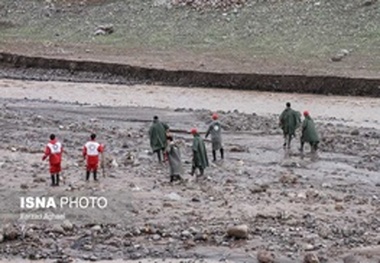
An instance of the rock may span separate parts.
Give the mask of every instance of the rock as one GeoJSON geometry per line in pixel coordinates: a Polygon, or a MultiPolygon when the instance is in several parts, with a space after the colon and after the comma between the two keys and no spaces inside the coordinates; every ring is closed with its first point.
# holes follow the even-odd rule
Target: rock
{"type": "Polygon", "coordinates": [[[181,200],[181,196],[174,192],[169,193],[171,194],[166,195],[166,198],[173,201],[179,201],[181,200]]]}
{"type": "Polygon", "coordinates": [[[90,256],[89,260],[92,261],[97,261],[98,259],[95,255],[91,255],[93,256],[90,256]]]}
{"type": "Polygon", "coordinates": [[[15,226],[11,225],[12,224],[8,224],[3,227],[3,239],[6,240],[11,241],[17,239],[19,235],[19,233],[15,226]]]}
{"type": "Polygon", "coordinates": [[[95,31],[94,35],[105,35],[112,34],[114,32],[114,28],[112,24],[108,24],[110,25],[99,25],[95,31]]]}
{"type": "Polygon", "coordinates": [[[352,255],[349,255],[343,258],[343,263],[360,263],[360,261],[356,256],[352,255]]]}
{"type": "Polygon", "coordinates": [[[299,181],[298,180],[297,176],[290,174],[286,174],[282,176],[281,176],[279,181],[283,184],[295,184],[299,181]]]}
{"type": "Polygon", "coordinates": [[[309,253],[305,255],[304,258],[303,263],[320,263],[319,259],[318,258],[315,254],[311,253],[309,253]]]}
{"type": "Polygon", "coordinates": [[[65,232],[64,228],[60,225],[58,224],[54,225],[51,229],[51,232],[59,234],[64,234],[65,232]]]}
{"type": "Polygon", "coordinates": [[[230,152],[245,152],[248,150],[244,147],[239,145],[235,145],[230,148],[230,152]]]}
{"type": "Polygon", "coordinates": [[[3,234],[0,233],[0,242],[1,244],[4,240],[4,238],[3,234]]]}
{"type": "Polygon", "coordinates": [[[253,194],[262,193],[262,192],[266,192],[269,187],[268,185],[255,185],[257,186],[252,186],[254,187],[250,188],[250,192],[253,194]]]}
{"type": "Polygon", "coordinates": [[[73,224],[68,220],[64,220],[62,224],[62,228],[66,231],[70,231],[73,230],[73,224]]]}
{"type": "Polygon", "coordinates": [[[344,209],[343,205],[339,203],[338,202],[335,206],[335,210],[338,211],[343,211],[344,209]]]}
{"type": "Polygon", "coordinates": [[[362,6],[370,6],[376,3],[378,1],[376,0],[367,0],[363,2],[362,6]]]}
{"type": "Polygon", "coordinates": [[[115,159],[113,159],[111,163],[112,167],[116,168],[120,166],[119,165],[115,159]]]}
{"type": "Polygon", "coordinates": [[[236,226],[232,226],[227,229],[227,235],[231,237],[240,238],[247,238],[248,236],[248,226],[246,225],[240,225],[236,226]]]}
{"type": "Polygon", "coordinates": [[[97,231],[101,231],[102,227],[100,225],[96,225],[92,227],[91,230],[97,232],[97,231]]]}
{"type": "Polygon", "coordinates": [[[311,244],[305,244],[304,246],[304,250],[307,251],[311,251],[315,249],[315,247],[311,244]]]}
{"type": "Polygon", "coordinates": [[[155,241],[157,241],[161,239],[161,236],[157,234],[156,234],[151,238],[155,241]]]}
{"type": "Polygon", "coordinates": [[[351,131],[350,134],[354,136],[358,136],[360,133],[361,132],[357,129],[355,129],[351,131]]]}
{"type": "Polygon", "coordinates": [[[259,263],[274,263],[274,258],[270,252],[263,250],[261,251],[259,251],[257,255],[257,259],[259,263]]]}
{"type": "Polygon", "coordinates": [[[29,188],[30,187],[26,184],[22,184],[21,183],[20,188],[25,190],[29,188]]]}
{"type": "Polygon", "coordinates": [[[341,60],[349,54],[349,51],[345,49],[341,49],[336,55],[331,58],[331,61],[336,62],[343,61],[341,60]]]}
{"type": "Polygon", "coordinates": [[[45,183],[46,181],[47,180],[43,177],[38,177],[34,178],[33,182],[36,183],[45,183]]]}
{"type": "Polygon", "coordinates": [[[191,231],[185,230],[181,232],[181,236],[187,238],[193,237],[191,236],[193,235],[189,232],[191,231]]]}
{"type": "Polygon", "coordinates": [[[204,233],[198,232],[200,233],[196,233],[193,239],[195,241],[207,241],[208,239],[208,235],[204,233]]]}
{"type": "Polygon", "coordinates": [[[194,197],[190,200],[193,202],[200,202],[200,199],[198,197],[194,197]]]}

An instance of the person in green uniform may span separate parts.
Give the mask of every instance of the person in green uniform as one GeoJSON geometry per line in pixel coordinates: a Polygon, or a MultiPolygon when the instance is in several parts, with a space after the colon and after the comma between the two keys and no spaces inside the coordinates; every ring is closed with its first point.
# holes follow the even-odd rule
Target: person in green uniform
{"type": "Polygon", "coordinates": [[[200,173],[200,177],[204,175],[204,169],[209,166],[206,149],[205,144],[203,140],[200,136],[196,128],[192,128],[194,129],[191,129],[191,133],[193,136],[193,142],[192,147],[193,155],[191,175],[194,175],[196,169],[199,169],[200,173]]]}
{"type": "Polygon", "coordinates": [[[308,111],[304,111],[303,115],[304,115],[305,118],[302,124],[301,146],[300,150],[302,154],[305,142],[309,143],[311,147],[311,152],[314,153],[318,150],[319,138],[318,134],[316,130],[314,122],[310,115],[308,111]]]}
{"type": "Polygon", "coordinates": [[[291,106],[290,102],[286,102],[286,108],[281,114],[279,120],[279,124],[282,130],[283,130],[284,138],[284,142],[283,147],[286,148],[290,149],[291,143],[292,138],[295,136],[295,132],[298,127],[299,127],[301,122],[301,118],[300,113],[292,109],[291,106]]]}
{"type": "Polygon", "coordinates": [[[215,112],[212,116],[213,121],[210,125],[206,133],[205,139],[206,138],[207,138],[209,134],[211,134],[212,148],[213,160],[215,163],[216,159],[216,151],[220,151],[221,158],[223,161],[224,157],[224,150],[222,144],[221,131],[222,131],[220,122],[218,120],[218,116],[215,112]]]}
{"type": "Polygon", "coordinates": [[[151,147],[154,153],[157,153],[159,163],[160,162],[162,161],[162,154],[165,149],[167,145],[167,140],[166,136],[168,129],[169,131],[169,127],[167,124],[160,122],[158,116],[154,116],[152,125],[151,126],[149,130],[150,144],[151,147]]]}
{"type": "Polygon", "coordinates": [[[170,134],[167,138],[168,142],[167,149],[166,147],[166,152],[168,157],[170,176],[170,182],[173,182],[178,180],[182,181],[181,175],[183,174],[183,170],[182,166],[180,149],[178,145],[173,141],[173,138],[170,134]]]}

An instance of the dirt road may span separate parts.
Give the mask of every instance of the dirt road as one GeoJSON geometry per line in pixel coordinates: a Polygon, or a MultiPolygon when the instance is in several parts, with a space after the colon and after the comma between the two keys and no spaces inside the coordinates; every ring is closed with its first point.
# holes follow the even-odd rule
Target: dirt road
{"type": "MultiPolygon", "coordinates": [[[[378,193],[380,162],[379,144],[380,132],[378,120],[379,100],[287,94],[278,94],[201,89],[186,89],[167,87],[119,86],[50,82],[26,82],[0,79],[1,100],[0,125],[2,132],[0,143],[0,190],[3,234],[4,241],[0,243],[0,259],[8,261],[23,258],[28,259],[137,260],[153,258],[203,258],[207,261],[254,262],[258,251],[264,249],[274,254],[278,262],[301,262],[304,254],[313,253],[319,256],[321,262],[341,262],[342,257],[357,247],[378,245],[380,225],[378,207],[380,203],[378,193]],[[168,184],[168,167],[159,165],[150,151],[147,132],[153,115],[157,114],[174,129],[184,130],[196,125],[202,132],[206,129],[210,118],[210,110],[218,110],[223,124],[226,158],[224,162],[212,163],[206,171],[207,178],[201,183],[186,175],[184,184],[172,185],[168,184]],[[291,157],[283,158],[281,131],[277,128],[277,115],[283,108],[284,102],[290,100],[298,110],[309,109],[315,118],[322,138],[319,160],[313,161],[307,156],[302,160],[297,153],[297,141],[293,146],[291,157]],[[21,213],[45,213],[47,209],[23,210],[19,206],[21,196],[50,196],[57,198],[64,196],[104,196],[109,200],[107,209],[84,210],[67,208],[48,211],[65,215],[65,220],[20,220],[21,213]],[[81,147],[93,130],[107,146],[107,176],[98,183],[84,181],[81,147]],[[67,153],[64,158],[64,170],[65,184],[57,188],[49,187],[47,164],[40,161],[43,149],[52,131],[64,143],[67,153]],[[235,224],[247,224],[250,237],[246,240],[233,239],[225,235],[227,227],[235,224]]],[[[189,134],[176,133],[174,137],[181,142],[185,170],[189,172],[191,156],[191,138],[189,134]]]]}

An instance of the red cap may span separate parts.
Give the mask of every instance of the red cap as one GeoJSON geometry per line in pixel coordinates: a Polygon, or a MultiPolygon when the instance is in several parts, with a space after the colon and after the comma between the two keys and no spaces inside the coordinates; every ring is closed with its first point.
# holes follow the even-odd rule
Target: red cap
{"type": "Polygon", "coordinates": [[[303,112],[304,117],[305,116],[309,116],[309,112],[307,110],[303,112]]]}
{"type": "Polygon", "coordinates": [[[190,131],[191,135],[192,133],[193,135],[198,133],[197,129],[196,128],[192,128],[190,131]]]}
{"type": "Polygon", "coordinates": [[[212,119],[215,120],[219,119],[218,118],[218,114],[217,113],[213,113],[212,115],[212,119]]]}

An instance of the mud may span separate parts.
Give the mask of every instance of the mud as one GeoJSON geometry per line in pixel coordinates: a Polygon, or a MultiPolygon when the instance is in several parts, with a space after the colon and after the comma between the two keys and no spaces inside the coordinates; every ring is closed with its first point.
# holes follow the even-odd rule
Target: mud
{"type": "Polygon", "coordinates": [[[377,110],[376,100],[362,98],[358,104],[354,99],[338,97],[309,97],[321,102],[315,117],[322,141],[318,160],[314,161],[308,155],[302,160],[297,152],[298,142],[294,142],[291,156],[283,156],[281,131],[277,127],[277,107],[282,110],[284,97],[293,98],[295,109],[303,108],[299,104],[306,95],[253,93],[257,100],[248,100],[250,92],[239,94],[247,100],[240,100],[235,90],[217,94],[211,89],[200,89],[193,93],[185,93],[186,89],[165,87],[121,86],[51,82],[28,82],[1,80],[1,96],[0,185],[3,234],[8,233],[0,244],[0,257],[3,262],[45,259],[67,263],[70,259],[93,260],[144,260],[153,262],[160,259],[181,258],[182,262],[193,262],[197,258],[207,261],[255,262],[257,252],[263,248],[274,254],[277,262],[301,262],[306,253],[315,253],[322,262],[341,262],[344,256],[351,253],[356,254],[365,262],[377,262],[378,256],[369,248],[378,244],[380,224],[378,210],[378,193],[380,161],[379,146],[380,130],[376,119],[359,113],[362,109],[377,110]],[[190,171],[191,136],[183,132],[194,126],[205,132],[209,122],[210,110],[218,110],[223,124],[226,160],[213,163],[206,171],[206,179],[198,183],[190,175],[184,175],[185,183],[169,185],[168,166],[159,165],[150,151],[147,133],[152,116],[158,114],[174,131],[175,138],[181,142],[185,170],[190,171]],[[81,211],[70,209],[51,211],[57,214],[63,213],[70,224],[61,220],[20,220],[20,213],[45,213],[45,209],[24,211],[19,207],[19,196],[53,196],[104,195],[110,200],[108,208],[81,211]],[[84,182],[84,167],[80,155],[82,146],[91,131],[97,132],[100,141],[107,145],[105,177],[100,177],[100,183],[84,182]],[[51,132],[56,133],[66,148],[63,165],[64,184],[57,188],[50,188],[47,163],[40,161],[43,149],[51,132]],[[226,236],[227,227],[234,224],[245,224],[249,226],[249,238],[244,241],[226,236]],[[341,111],[322,111],[329,104],[341,111]],[[345,112],[345,106],[358,114],[351,116],[345,112]],[[267,106],[262,108],[259,103],[265,99],[267,106]],[[224,103],[218,103],[218,96],[224,97],[224,103]],[[199,91],[204,99],[198,101],[199,91]],[[178,96],[178,102],[171,96],[178,96]],[[359,247],[369,247],[366,251],[359,247]]]}
{"type": "Polygon", "coordinates": [[[68,59],[28,56],[2,52],[0,55],[0,63],[3,72],[2,77],[10,76],[23,79],[87,81],[94,79],[99,82],[106,83],[129,84],[139,82],[157,83],[161,85],[166,85],[198,87],[211,87],[247,90],[324,94],[347,95],[376,97],[380,97],[380,79],[375,79],[340,77],[324,75],[320,76],[296,75],[256,74],[248,74],[213,72],[207,72],[191,70],[171,70],[156,68],[152,68],[133,66],[126,64],[103,62],[105,61],[90,61],[66,58],[68,59]],[[31,68],[43,69],[43,71],[36,75],[35,69],[27,70],[31,68]],[[19,69],[14,73],[14,68],[19,69]]]}

